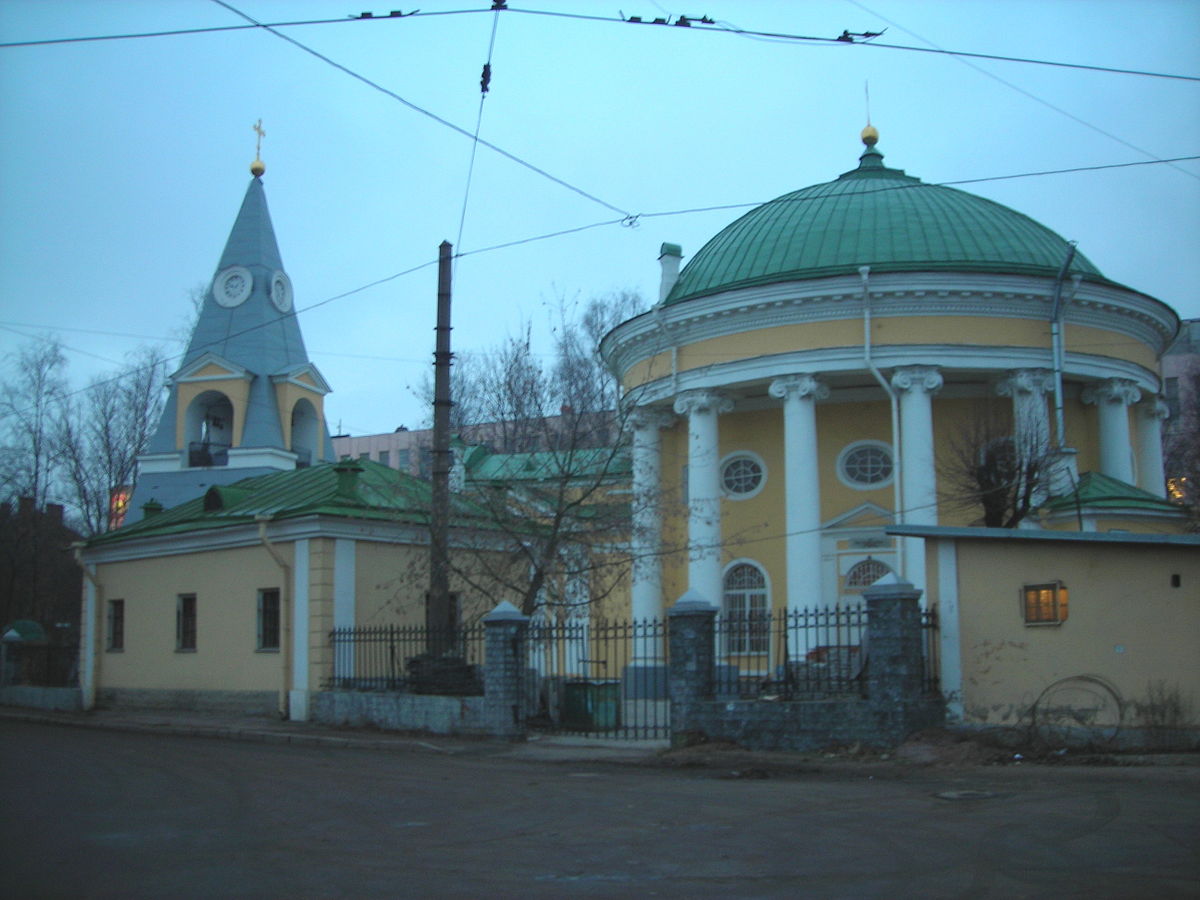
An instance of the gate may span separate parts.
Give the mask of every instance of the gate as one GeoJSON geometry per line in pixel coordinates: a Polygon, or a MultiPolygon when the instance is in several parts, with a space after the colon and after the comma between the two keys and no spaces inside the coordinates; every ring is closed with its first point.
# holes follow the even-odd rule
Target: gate
{"type": "Polygon", "coordinates": [[[670,736],[670,708],[668,694],[666,622],[660,619],[613,621],[576,618],[554,621],[535,616],[528,631],[528,671],[526,701],[526,720],[531,730],[603,738],[632,739],[662,739],[670,736]]]}

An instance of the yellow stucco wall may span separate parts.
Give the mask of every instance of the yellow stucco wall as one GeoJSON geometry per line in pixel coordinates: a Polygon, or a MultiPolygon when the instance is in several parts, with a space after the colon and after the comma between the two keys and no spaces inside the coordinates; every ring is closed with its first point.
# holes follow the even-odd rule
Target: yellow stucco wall
{"type": "MultiPolygon", "coordinates": [[[[282,684],[283,654],[277,651],[257,651],[257,588],[284,588],[281,570],[261,547],[186,554],[100,565],[97,574],[104,591],[97,612],[97,687],[106,688],[221,690],[278,690],[282,684]],[[190,593],[196,595],[197,645],[195,652],[176,650],[176,596],[190,593]],[[125,600],[125,651],[108,653],[104,648],[107,599],[125,600]]],[[[285,543],[277,548],[286,560],[291,558],[291,547],[285,543]]]]}
{"type": "MultiPolygon", "coordinates": [[[[678,345],[674,364],[679,373],[728,362],[806,350],[863,346],[863,325],[860,317],[836,320],[751,329],[734,334],[678,345]]],[[[968,316],[910,316],[902,317],[876,317],[872,322],[872,342],[881,353],[889,346],[944,344],[986,347],[1023,347],[1050,350],[1050,330],[1047,322],[1033,319],[968,316]]],[[[1129,336],[1109,330],[1068,324],[1063,333],[1067,352],[1110,357],[1133,362],[1152,371],[1158,369],[1154,349],[1129,336]]],[[[628,390],[672,373],[672,353],[666,351],[636,362],[621,377],[628,390]]]]}
{"type": "Polygon", "coordinates": [[[1193,716],[1200,710],[1200,594],[1200,555],[1195,547],[1146,547],[1116,544],[1094,545],[959,540],[957,557],[964,716],[970,722],[994,725],[1018,724],[1048,687],[1062,679],[1084,675],[1097,676],[1112,684],[1127,705],[1146,696],[1149,684],[1160,680],[1193,701],[1193,716]],[[1060,581],[1069,589],[1069,614],[1065,623],[1053,626],[1025,626],[1018,596],[1022,585],[1060,581]],[[1171,587],[1171,575],[1180,575],[1181,587],[1171,587]]]}

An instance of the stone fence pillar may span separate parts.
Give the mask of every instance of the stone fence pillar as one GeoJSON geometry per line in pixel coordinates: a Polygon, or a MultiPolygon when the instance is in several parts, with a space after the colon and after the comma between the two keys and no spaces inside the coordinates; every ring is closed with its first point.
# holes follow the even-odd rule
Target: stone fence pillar
{"type": "Polygon", "coordinates": [[[707,601],[697,591],[688,591],[668,611],[669,651],[669,694],[671,706],[671,739],[673,745],[683,745],[690,741],[689,733],[695,730],[691,722],[691,704],[712,698],[714,691],[714,673],[715,655],[714,622],[718,609],[707,601]]]}
{"type": "Polygon", "coordinates": [[[869,657],[868,674],[868,695],[871,706],[882,709],[898,709],[904,704],[922,699],[923,657],[921,616],[918,601],[922,592],[909,583],[873,585],[864,591],[868,612],[867,639],[869,657]]]}
{"type": "Polygon", "coordinates": [[[508,601],[501,601],[483,620],[485,627],[485,665],[484,670],[485,714],[489,733],[499,737],[519,738],[525,735],[525,685],[527,665],[527,643],[529,619],[508,601]]]}

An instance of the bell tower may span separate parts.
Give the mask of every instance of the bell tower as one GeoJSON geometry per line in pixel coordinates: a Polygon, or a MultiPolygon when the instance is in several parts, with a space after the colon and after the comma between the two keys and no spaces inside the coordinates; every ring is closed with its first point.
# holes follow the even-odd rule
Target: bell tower
{"type": "MultiPolygon", "coordinates": [[[[211,281],[180,368],[169,377],[169,394],[159,425],[146,454],[139,458],[139,479],[130,507],[129,522],[142,518],[142,505],[153,499],[168,508],[204,493],[210,486],[270,472],[298,468],[335,459],[324,416],[324,398],[331,388],[309,360],[295,313],[292,285],[281,261],[262,183],[265,167],[256,152],[251,181],[211,281]]],[[[262,137],[261,122],[254,128],[262,137]]]]}

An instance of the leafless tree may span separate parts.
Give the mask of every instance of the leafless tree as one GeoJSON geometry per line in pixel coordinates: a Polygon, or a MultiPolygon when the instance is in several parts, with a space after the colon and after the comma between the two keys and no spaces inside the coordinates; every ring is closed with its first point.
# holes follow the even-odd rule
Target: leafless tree
{"type": "Polygon", "coordinates": [[[943,501],[953,507],[980,512],[982,524],[988,527],[1016,528],[1044,499],[1049,480],[1052,455],[1048,448],[1014,435],[1010,419],[988,407],[976,412],[951,439],[938,467],[939,492],[943,501]]]}
{"type": "Polygon", "coordinates": [[[465,495],[482,510],[485,521],[477,547],[452,549],[450,562],[457,578],[485,596],[517,596],[526,615],[548,607],[565,609],[606,598],[628,573],[626,550],[630,524],[628,488],[629,464],[617,383],[595,352],[600,335],[636,311],[637,299],[624,294],[615,304],[611,298],[590,301],[578,312],[561,305],[554,331],[554,355],[546,362],[535,353],[529,327],[460,368],[455,401],[471,411],[476,423],[460,423],[465,441],[491,445],[466,461],[465,495]]]}
{"type": "Polygon", "coordinates": [[[51,495],[58,456],[54,434],[56,418],[67,393],[65,370],[67,363],[58,338],[48,337],[21,346],[0,392],[0,428],[3,434],[3,479],[6,498],[31,497],[38,509],[42,508],[51,495]]]}
{"type": "Polygon", "coordinates": [[[147,346],[130,355],[124,368],[116,374],[94,379],[85,391],[64,401],[57,417],[55,435],[64,499],[76,512],[82,528],[89,535],[104,531],[108,526],[112,493],[116,489],[131,489],[135,481],[137,456],[146,451],[162,410],[166,365],[161,349],[147,346]]]}

